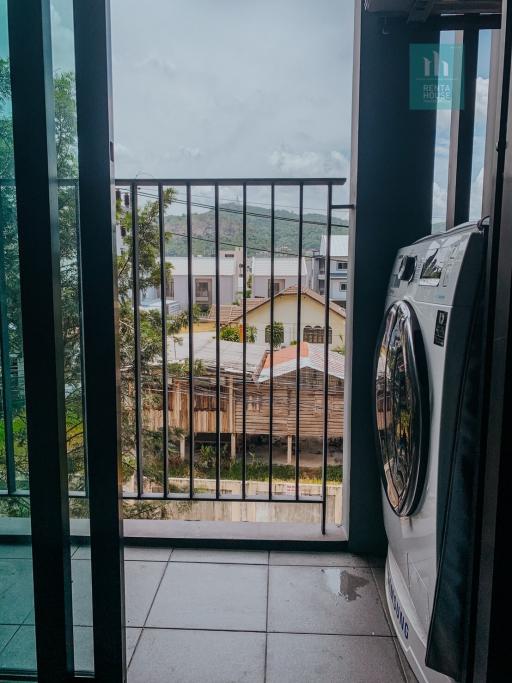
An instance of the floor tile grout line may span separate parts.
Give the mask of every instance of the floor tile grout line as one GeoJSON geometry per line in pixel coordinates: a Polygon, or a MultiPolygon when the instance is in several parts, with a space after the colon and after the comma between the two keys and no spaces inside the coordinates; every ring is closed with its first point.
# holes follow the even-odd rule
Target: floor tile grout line
{"type": "MultiPolygon", "coordinates": [[[[170,562],[170,558],[172,554],[174,549],[172,547],[168,558],[165,562],[165,567],[163,571],[157,586],[151,602],[145,617],[143,625],[140,627],[140,632],[135,645],[132,653],[129,662],[127,662],[126,669],[128,669],[133,659],[138,646],[142,637],[142,635],[151,611],[155,602],[157,594],[159,590],[167,570],[170,562]]],[[[125,630],[127,627],[125,624],[125,630]]]]}
{"type": "Polygon", "coordinates": [[[399,647],[401,646],[397,642],[398,639],[395,637],[393,637],[393,644],[395,649],[395,653],[397,658],[400,670],[401,670],[404,682],[405,683],[408,681],[406,671],[404,665],[400,656],[399,647]]]}
{"type": "Polygon", "coordinates": [[[142,628],[145,628],[151,611],[155,602],[158,592],[160,588],[165,575],[168,569],[169,561],[164,564],[166,565],[163,571],[157,586],[145,618],[142,628]]]}
{"type": "Polygon", "coordinates": [[[385,592],[382,597],[380,588],[376,578],[374,567],[371,570],[372,577],[376,588],[377,594],[379,598],[379,602],[383,611],[385,620],[388,625],[392,637],[394,633],[394,628],[391,620],[391,616],[389,613],[385,602],[386,598],[385,592]]]}
{"type": "Polygon", "coordinates": [[[268,645],[268,639],[269,603],[270,574],[270,551],[268,551],[267,579],[266,602],[266,612],[265,635],[264,662],[264,683],[266,683],[267,677],[267,667],[268,645]]]}
{"type": "MultiPolygon", "coordinates": [[[[363,633],[333,632],[296,631],[282,630],[268,631],[270,635],[278,634],[290,635],[327,636],[353,638],[391,638],[396,640],[396,636],[387,634],[377,634],[373,632],[363,633]]],[[[237,629],[220,628],[218,629],[201,627],[153,626],[129,625],[125,627],[127,628],[153,630],[163,631],[167,630],[178,631],[194,631],[236,633],[244,633],[261,634],[267,631],[247,628],[237,629]]],[[[8,626],[17,626],[16,631],[23,626],[32,626],[34,625],[21,623],[23,624],[1,624],[8,626]]],[[[73,624],[78,628],[92,628],[92,624],[73,624]]]]}
{"type": "MultiPolygon", "coordinates": [[[[259,634],[265,634],[266,632],[262,630],[252,629],[233,629],[221,628],[217,629],[201,627],[197,627],[145,626],[130,626],[127,628],[137,628],[149,631],[176,631],[216,633],[236,633],[259,634]]],[[[391,639],[395,641],[396,637],[388,634],[362,633],[357,634],[351,633],[313,632],[286,631],[268,631],[268,635],[313,636],[343,638],[359,638],[382,639],[391,639]]]]}
{"type": "MultiPolygon", "coordinates": [[[[6,643],[4,645],[0,650],[0,655],[5,652],[6,649],[10,644],[16,635],[20,630],[24,624],[23,623],[18,625],[17,624],[17,627],[8,639],[6,643]]],[[[13,626],[16,626],[14,623],[13,626]]]]}
{"type": "Polygon", "coordinates": [[[384,612],[385,619],[388,624],[391,635],[396,656],[398,660],[400,670],[402,674],[404,682],[407,683],[407,676],[398,648],[401,646],[397,642],[397,638],[395,634],[394,628],[389,611],[385,603],[386,595],[382,596],[375,572],[375,568],[372,567],[371,572],[377,591],[382,608],[384,612]]]}

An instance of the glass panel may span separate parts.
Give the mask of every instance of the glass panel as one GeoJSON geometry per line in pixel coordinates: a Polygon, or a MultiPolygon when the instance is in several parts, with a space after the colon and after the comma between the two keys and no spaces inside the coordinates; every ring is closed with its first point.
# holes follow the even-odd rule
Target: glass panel
{"type": "MultiPolygon", "coordinates": [[[[443,232],[446,228],[448,173],[450,142],[451,116],[451,110],[446,108],[438,108],[436,116],[436,132],[434,166],[433,200],[432,213],[432,233],[443,232]]],[[[449,45],[454,43],[455,39],[455,31],[441,31],[440,38],[441,51],[444,45],[449,45]]]]}
{"type": "Polygon", "coordinates": [[[35,638],[33,620],[33,586],[31,553],[30,500],[28,496],[10,495],[28,491],[28,465],[26,443],[26,420],[24,394],[23,361],[17,224],[16,219],[16,188],[14,182],[14,169],[8,38],[7,31],[7,1],[0,0],[0,357],[0,534],[3,539],[0,544],[0,672],[7,669],[32,671],[36,669],[35,638]]]}
{"type": "MultiPolygon", "coordinates": [[[[54,79],[56,148],[57,152],[58,195],[62,321],[62,330],[64,345],[65,400],[66,412],[66,437],[68,458],[69,506],[72,543],[74,536],[89,537],[90,531],[86,450],[84,420],[84,397],[81,304],[77,134],[73,20],[72,4],[64,0],[52,0],[51,24],[54,79]]],[[[91,566],[88,548],[81,548],[72,556],[72,590],[74,622],[75,670],[89,672],[94,670],[93,656],[91,566]]]]}
{"type": "Polygon", "coordinates": [[[405,303],[399,302],[390,309],[387,318],[377,365],[376,384],[376,414],[381,452],[384,484],[389,502],[398,514],[410,514],[416,499],[416,492],[423,483],[418,480],[418,472],[422,469],[420,461],[426,454],[425,444],[428,443],[428,436],[422,427],[423,412],[426,408],[422,404],[419,382],[426,382],[426,377],[418,380],[415,353],[419,351],[420,342],[418,337],[414,350],[412,339],[413,313],[405,303]]]}
{"type": "Polygon", "coordinates": [[[479,30],[479,38],[475,103],[475,115],[473,147],[472,172],[471,176],[472,180],[470,200],[470,213],[469,218],[479,220],[482,216],[482,203],[484,167],[485,144],[487,121],[487,106],[489,82],[491,40],[492,32],[488,30],[479,30]]]}

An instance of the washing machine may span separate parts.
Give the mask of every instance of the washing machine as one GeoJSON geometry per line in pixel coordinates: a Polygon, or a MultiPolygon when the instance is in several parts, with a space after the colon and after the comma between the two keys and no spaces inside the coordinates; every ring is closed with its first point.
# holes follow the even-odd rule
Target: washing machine
{"type": "Polygon", "coordinates": [[[480,372],[482,278],[486,238],[486,224],[466,223],[439,235],[428,236],[399,251],[390,278],[384,316],[376,351],[374,396],[377,458],[382,482],[384,519],[388,542],[385,578],[387,602],[397,637],[418,680],[430,683],[446,683],[459,677],[463,650],[464,630],[467,619],[467,583],[454,589],[452,582],[465,567],[470,574],[471,559],[461,540],[471,541],[471,508],[474,504],[472,484],[475,474],[473,464],[477,459],[477,428],[478,376],[480,372]],[[462,425],[465,438],[458,436],[462,425]],[[468,420],[473,426],[466,430],[468,420]]]}

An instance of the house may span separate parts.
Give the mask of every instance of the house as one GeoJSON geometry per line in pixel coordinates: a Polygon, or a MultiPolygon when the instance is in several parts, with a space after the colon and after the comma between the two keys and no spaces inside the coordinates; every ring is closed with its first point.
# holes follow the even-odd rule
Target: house
{"type": "MultiPolygon", "coordinates": [[[[215,303],[216,293],[215,287],[216,267],[216,257],[194,256],[192,260],[192,285],[193,303],[198,305],[201,310],[208,311],[211,305],[215,303]]],[[[219,255],[220,299],[221,305],[232,304],[236,299],[239,293],[239,281],[241,258],[241,249],[231,251],[221,251],[219,255]]],[[[171,265],[171,276],[167,284],[167,298],[177,302],[180,310],[186,310],[188,306],[188,289],[189,269],[188,256],[168,256],[165,261],[171,265]]],[[[160,298],[160,288],[150,288],[144,292],[143,304],[160,298]]]]}
{"type": "MultiPolygon", "coordinates": [[[[273,437],[282,439],[286,446],[287,463],[291,462],[296,425],[296,374],[298,353],[301,375],[300,404],[300,437],[306,439],[319,439],[323,438],[324,364],[325,351],[322,345],[301,342],[300,346],[288,346],[273,353],[273,400],[270,408],[269,387],[271,364],[268,348],[249,343],[246,347],[246,433],[248,438],[269,434],[270,414],[272,409],[273,437]]],[[[244,371],[243,344],[219,340],[219,352],[221,361],[220,412],[220,429],[223,441],[228,443],[231,457],[235,458],[237,438],[243,431],[243,393],[242,378],[244,371]]],[[[200,361],[201,373],[194,373],[194,429],[199,439],[208,444],[209,436],[216,433],[216,342],[209,333],[194,333],[194,361],[200,361]]],[[[179,429],[179,449],[182,460],[186,458],[186,443],[189,427],[189,377],[180,372],[171,372],[168,385],[169,427],[179,429]]],[[[327,369],[329,377],[328,394],[328,435],[331,440],[343,438],[344,355],[329,350],[327,369]]],[[[176,346],[175,353],[177,362],[186,362],[188,358],[188,335],[184,334],[183,343],[176,346]]],[[[162,412],[152,407],[146,416],[153,429],[161,428],[162,412]]]]}
{"type": "MultiPolygon", "coordinates": [[[[330,247],[330,299],[342,307],[346,308],[349,257],[348,254],[348,235],[332,235],[330,247]]],[[[325,291],[326,256],[327,248],[327,239],[324,234],[321,239],[320,249],[313,254],[312,277],[312,285],[314,290],[323,296],[325,291]]]]}
{"type": "MultiPolygon", "coordinates": [[[[322,345],[301,342],[299,346],[289,346],[274,352],[272,367],[269,353],[256,381],[248,391],[247,434],[256,433],[269,423],[270,415],[270,403],[268,399],[268,388],[272,368],[273,385],[272,419],[274,437],[287,437],[287,463],[291,465],[293,442],[296,432],[296,387],[297,355],[299,355],[300,381],[301,386],[299,398],[300,438],[323,439],[323,414],[325,350],[322,345]]],[[[328,386],[328,439],[341,439],[343,435],[344,407],[344,355],[329,350],[327,362],[328,386]]],[[[237,426],[241,421],[241,408],[237,417],[237,426]]]]}
{"type": "MultiPolygon", "coordinates": [[[[297,286],[293,285],[278,293],[274,298],[274,323],[281,323],[283,327],[283,337],[282,344],[286,346],[298,340],[318,344],[324,343],[325,316],[325,298],[311,289],[304,286],[301,290],[301,324],[300,335],[297,330],[297,286]]],[[[255,342],[259,344],[268,344],[270,339],[270,299],[265,297],[254,306],[252,301],[247,307],[246,321],[248,326],[255,328],[255,342]]],[[[343,308],[331,301],[329,307],[329,344],[331,348],[343,347],[345,340],[345,322],[346,314],[343,308]]],[[[232,324],[242,324],[243,318],[241,313],[232,320],[232,324]]]]}
{"type": "MultiPolygon", "coordinates": [[[[271,258],[267,257],[252,257],[250,269],[252,278],[252,296],[258,298],[269,297],[271,294],[271,258]]],[[[292,257],[278,257],[274,259],[274,294],[277,294],[291,286],[298,284],[298,258],[292,257]]],[[[301,286],[307,286],[308,282],[308,270],[306,260],[303,256],[301,268],[301,286]]]]}

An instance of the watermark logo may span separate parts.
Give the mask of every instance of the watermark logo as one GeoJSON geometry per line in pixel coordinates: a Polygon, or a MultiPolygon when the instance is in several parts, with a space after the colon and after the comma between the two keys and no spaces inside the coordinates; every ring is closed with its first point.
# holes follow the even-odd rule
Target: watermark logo
{"type": "Polygon", "coordinates": [[[410,76],[409,91],[410,108],[416,110],[449,109],[463,109],[463,44],[410,44],[410,59],[409,72],[410,76]]]}

